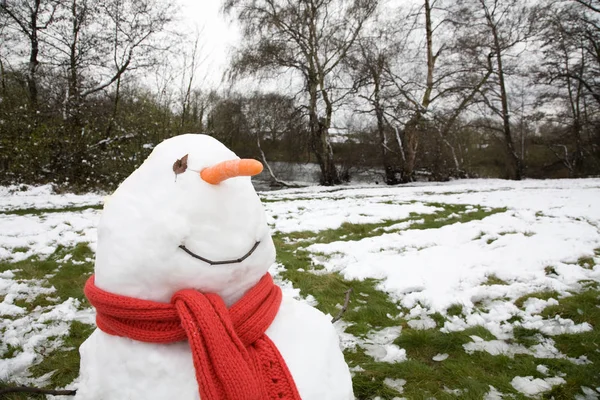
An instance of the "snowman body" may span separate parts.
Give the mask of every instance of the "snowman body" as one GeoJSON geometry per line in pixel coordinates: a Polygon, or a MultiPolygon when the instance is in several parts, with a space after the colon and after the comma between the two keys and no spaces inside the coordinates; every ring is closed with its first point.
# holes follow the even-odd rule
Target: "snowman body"
{"type": "MultiPolygon", "coordinates": [[[[159,400],[170,399],[199,399],[198,389],[190,351],[187,342],[162,345],[137,342],[127,338],[109,335],[97,329],[80,349],[82,355],[81,374],[77,399],[100,399],[104,400],[135,399],[159,400]]],[[[339,346],[336,331],[332,329],[329,318],[317,310],[292,298],[284,297],[278,314],[266,333],[275,344],[285,360],[302,399],[343,400],[353,399],[350,375],[339,346]]]]}
{"type": "MultiPolygon", "coordinates": [[[[161,302],[169,302],[174,293],[183,289],[194,289],[207,293],[217,293],[229,307],[238,300],[259,281],[274,261],[275,251],[263,209],[248,177],[236,177],[214,185],[203,182],[198,173],[213,164],[237,158],[235,154],[210,136],[189,134],[176,137],[161,143],[141,166],[107,199],[98,229],[98,242],[95,269],[95,283],[100,289],[120,295],[161,302]],[[189,251],[207,260],[235,260],[246,256],[242,261],[223,265],[213,265],[191,256],[189,251]],[[174,173],[173,164],[186,155],[185,172],[174,173]]],[[[200,398],[191,352],[187,342],[164,344],[144,343],[124,337],[110,335],[98,329],[80,347],[81,361],[77,400],[162,399],[194,400],[200,398]]],[[[302,399],[354,400],[350,374],[340,349],[337,335],[329,317],[309,305],[284,296],[277,315],[265,333],[273,341],[287,365],[302,399]]]]}

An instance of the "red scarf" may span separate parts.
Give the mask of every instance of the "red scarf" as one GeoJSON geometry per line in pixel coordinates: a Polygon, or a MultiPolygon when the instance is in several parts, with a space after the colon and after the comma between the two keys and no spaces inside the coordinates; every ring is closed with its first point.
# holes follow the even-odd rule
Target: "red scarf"
{"type": "Polygon", "coordinates": [[[282,298],[281,289],[274,284],[270,274],[265,274],[262,279],[228,310],[219,295],[209,293],[205,294],[191,289],[180,290],[173,295],[170,304],[138,299],[106,292],[95,286],[93,274],[86,283],[84,292],[90,302],[97,310],[96,320],[98,328],[109,334],[152,343],[169,343],[188,339],[191,348],[201,400],[257,400],[270,399],[301,400],[294,381],[283,359],[275,345],[264,333],[277,314],[282,298]]]}

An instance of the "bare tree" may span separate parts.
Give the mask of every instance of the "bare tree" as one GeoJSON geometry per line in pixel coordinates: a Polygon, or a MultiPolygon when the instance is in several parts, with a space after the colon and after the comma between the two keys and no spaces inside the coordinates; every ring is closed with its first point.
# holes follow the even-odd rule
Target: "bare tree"
{"type": "Polygon", "coordinates": [[[333,185],[341,182],[334,160],[332,148],[329,137],[335,105],[344,95],[336,95],[335,89],[341,62],[345,59],[368,18],[372,15],[377,5],[377,0],[355,0],[351,1],[331,0],[301,0],[297,2],[278,0],[226,0],[224,7],[225,11],[236,15],[242,26],[244,42],[233,64],[234,74],[256,74],[262,72],[277,72],[292,70],[299,74],[303,82],[303,92],[307,98],[306,110],[308,115],[312,148],[321,169],[321,185],[333,185]]]}
{"type": "Polygon", "coordinates": [[[398,31],[395,24],[388,24],[379,20],[374,31],[365,32],[359,39],[355,51],[350,54],[345,63],[354,81],[354,85],[358,98],[364,101],[369,107],[363,112],[374,115],[376,123],[379,149],[384,170],[384,177],[386,184],[393,185],[401,182],[403,164],[406,160],[400,137],[387,117],[386,113],[391,108],[390,103],[397,103],[397,98],[393,92],[394,84],[389,74],[403,49],[403,40],[407,35],[402,36],[398,31]],[[393,146],[396,138],[396,146],[393,146]]]}
{"type": "Polygon", "coordinates": [[[201,38],[204,30],[196,29],[191,45],[187,47],[192,50],[183,52],[182,82],[181,95],[181,128],[184,130],[191,126],[195,126],[200,121],[200,130],[202,130],[202,120],[205,110],[205,97],[200,90],[196,86],[198,78],[198,71],[202,64],[206,61],[206,57],[202,59],[202,47],[201,38]]]}
{"type": "MultiPolygon", "coordinates": [[[[508,77],[518,72],[518,61],[527,44],[535,35],[539,26],[538,21],[541,15],[541,7],[536,6],[532,7],[523,4],[517,0],[471,0],[460,4],[454,15],[456,20],[466,31],[471,33],[475,45],[478,49],[478,54],[474,56],[482,66],[487,66],[491,75],[487,83],[480,92],[481,99],[492,113],[501,120],[499,131],[502,135],[506,151],[508,176],[512,179],[520,180],[523,176],[524,170],[523,160],[519,157],[513,136],[511,124],[511,110],[510,93],[508,89],[508,77]]],[[[489,129],[496,130],[494,126],[490,124],[489,129]]]]}
{"type": "Polygon", "coordinates": [[[132,0],[112,0],[100,2],[89,0],[65,0],[56,11],[56,21],[45,34],[44,43],[49,49],[49,61],[63,77],[66,88],[63,105],[64,130],[62,140],[56,140],[54,146],[58,156],[54,160],[54,168],[58,169],[69,170],[73,180],[77,178],[88,148],[120,140],[131,139],[134,135],[128,132],[111,139],[113,129],[119,105],[122,80],[126,73],[154,65],[160,55],[160,51],[164,46],[159,40],[166,27],[173,18],[172,3],[153,0],[136,1],[132,0]],[[103,134],[96,138],[97,143],[91,142],[85,127],[89,124],[89,113],[84,113],[84,108],[90,104],[90,100],[114,86],[111,117],[103,134]]]}
{"type": "Polygon", "coordinates": [[[582,41],[584,51],[584,55],[587,63],[586,73],[581,75],[575,75],[570,78],[579,80],[598,105],[600,105],[600,0],[572,0],[572,2],[579,6],[579,19],[578,29],[573,33],[579,37],[582,41]]]}
{"type": "Polygon", "coordinates": [[[568,2],[549,3],[544,21],[543,38],[544,61],[534,68],[539,82],[543,84],[544,92],[539,102],[554,103],[556,111],[553,119],[558,125],[563,127],[563,134],[546,138],[545,145],[568,170],[571,176],[582,176],[584,172],[584,159],[594,159],[586,156],[593,153],[590,148],[594,146],[593,141],[586,137],[585,130],[593,130],[594,114],[598,112],[600,81],[598,77],[600,70],[600,52],[598,29],[594,24],[595,20],[594,1],[572,1],[568,2]]]}
{"type": "Polygon", "coordinates": [[[6,55],[3,50],[4,48],[8,47],[8,40],[6,40],[6,32],[8,24],[8,19],[4,15],[0,14],[0,87],[3,98],[7,92],[6,76],[6,72],[5,59],[6,55]]]}
{"type": "Polygon", "coordinates": [[[57,8],[60,4],[60,0],[28,0],[24,1],[11,2],[5,1],[0,2],[0,12],[8,17],[18,31],[27,38],[29,46],[29,53],[26,77],[30,103],[34,112],[38,107],[38,89],[37,74],[40,63],[40,33],[48,28],[53,22],[57,8]]]}
{"type": "Polygon", "coordinates": [[[244,113],[247,126],[248,134],[254,136],[261,160],[265,166],[270,177],[272,184],[280,186],[291,187],[299,187],[299,185],[285,181],[277,177],[267,158],[262,143],[267,141],[273,149],[275,143],[281,142],[286,136],[290,136],[295,134],[302,129],[301,115],[298,109],[295,107],[293,98],[287,97],[279,94],[271,93],[263,94],[255,93],[251,96],[247,97],[243,100],[242,112],[244,113]]]}
{"type": "Polygon", "coordinates": [[[379,20],[377,25],[360,38],[360,50],[353,53],[349,63],[355,79],[355,84],[363,88],[357,93],[372,107],[369,111],[375,118],[379,135],[387,182],[391,184],[413,180],[420,143],[424,136],[433,133],[436,137],[428,137],[428,142],[436,141],[447,147],[452,154],[453,170],[443,175],[462,175],[462,170],[456,147],[449,139],[449,134],[460,116],[475,100],[476,95],[489,78],[490,72],[479,67],[461,54],[472,50],[467,43],[468,34],[460,31],[453,36],[448,12],[440,0],[423,0],[417,9],[396,9],[397,19],[390,20],[388,25],[379,20]],[[397,149],[392,148],[391,138],[396,138],[397,149]],[[401,133],[397,127],[403,127],[401,133]]]}

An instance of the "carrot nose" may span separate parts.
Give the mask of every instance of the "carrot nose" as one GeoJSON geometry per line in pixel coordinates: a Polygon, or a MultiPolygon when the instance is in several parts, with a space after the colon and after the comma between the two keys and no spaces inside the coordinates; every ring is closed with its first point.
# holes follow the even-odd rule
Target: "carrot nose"
{"type": "Polygon", "coordinates": [[[218,184],[227,179],[240,176],[253,176],[262,172],[263,166],[261,162],[253,159],[239,159],[235,160],[224,161],[203,169],[200,173],[201,178],[208,183],[215,185],[218,184]]]}

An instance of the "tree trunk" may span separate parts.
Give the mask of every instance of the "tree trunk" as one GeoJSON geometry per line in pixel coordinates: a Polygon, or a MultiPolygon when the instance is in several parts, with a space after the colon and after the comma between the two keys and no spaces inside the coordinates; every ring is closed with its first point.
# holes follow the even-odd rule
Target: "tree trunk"
{"type": "Polygon", "coordinates": [[[6,95],[7,92],[6,81],[4,66],[4,65],[1,58],[0,59],[0,86],[2,90],[3,95],[6,95]]]}
{"type": "Polygon", "coordinates": [[[286,187],[296,188],[303,187],[296,184],[289,183],[285,181],[280,180],[274,173],[271,167],[266,158],[266,156],[262,148],[260,138],[260,133],[257,132],[256,135],[257,141],[257,145],[261,158],[261,160],[266,168],[271,178],[272,182],[278,185],[286,187]]]}
{"type": "Polygon", "coordinates": [[[415,177],[414,174],[419,142],[418,135],[423,118],[423,114],[428,108],[431,102],[431,95],[433,91],[435,62],[441,50],[435,55],[433,52],[433,35],[432,18],[431,13],[432,9],[429,0],[424,0],[427,55],[427,70],[426,85],[421,102],[420,107],[406,124],[404,132],[404,140],[406,151],[406,161],[404,165],[404,173],[402,179],[404,183],[414,181],[415,177]]]}
{"type": "Polygon", "coordinates": [[[502,111],[503,129],[507,153],[508,163],[508,174],[510,179],[517,180],[521,180],[523,177],[523,166],[522,161],[517,154],[512,136],[510,124],[510,114],[508,104],[508,96],[506,90],[503,65],[502,61],[501,46],[499,41],[499,37],[496,26],[492,20],[490,15],[486,13],[486,16],[492,32],[497,65],[502,111]]]}
{"type": "Polygon", "coordinates": [[[30,54],[28,66],[28,72],[26,77],[29,94],[29,98],[32,110],[35,114],[38,108],[38,93],[36,73],[39,65],[38,54],[39,56],[39,50],[38,29],[37,25],[38,13],[41,0],[36,0],[34,8],[31,9],[30,20],[31,29],[30,34],[30,54]]]}
{"type": "Polygon", "coordinates": [[[68,95],[67,106],[67,122],[66,132],[68,136],[69,148],[68,155],[64,160],[65,166],[69,171],[68,175],[71,179],[71,183],[76,183],[83,178],[82,171],[85,150],[84,145],[84,125],[81,117],[82,99],[80,87],[80,81],[78,59],[78,47],[80,39],[81,22],[86,17],[81,14],[86,10],[79,10],[77,0],[72,0],[71,6],[72,30],[71,32],[72,36],[69,51],[68,95]]]}
{"type": "Polygon", "coordinates": [[[321,170],[321,175],[320,184],[326,186],[333,186],[341,183],[341,180],[334,162],[332,148],[328,138],[328,130],[325,124],[315,116],[316,122],[316,127],[314,127],[312,142],[312,147],[315,154],[321,170]]]}
{"type": "Polygon", "coordinates": [[[398,176],[400,172],[393,162],[388,145],[386,131],[387,125],[385,121],[383,108],[381,107],[380,96],[380,85],[377,73],[373,74],[374,82],[374,105],[377,123],[377,128],[380,141],[380,148],[385,177],[385,181],[387,185],[395,185],[400,183],[398,176]]]}
{"type": "Polygon", "coordinates": [[[120,99],[120,94],[121,78],[120,76],[117,80],[114,103],[113,104],[113,108],[106,132],[106,139],[110,138],[114,124],[115,121],[117,117],[119,101],[120,99]]]}
{"type": "Polygon", "coordinates": [[[309,83],[309,93],[310,97],[309,110],[309,121],[311,136],[311,147],[316,157],[321,170],[320,184],[327,186],[337,185],[341,183],[337,169],[334,163],[333,152],[329,141],[328,132],[329,127],[327,119],[320,120],[317,113],[317,83],[309,83]]]}
{"type": "MultiPolygon", "coordinates": [[[[570,79],[568,77],[567,82],[567,88],[572,116],[573,120],[572,131],[575,141],[575,150],[572,159],[573,170],[572,171],[577,178],[583,174],[583,145],[581,136],[582,126],[581,119],[582,121],[581,110],[581,102],[583,86],[580,81],[577,81],[577,87],[574,89],[570,79]]],[[[578,72],[579,76],[583,75],[583,63],[578,72]]],[[[568,60],[566,66],[567,72],[570,73],[568,60]]]]}
{"type": "Polygon", "coordinates": [[[417,112],[407,123],[404,130],[404,141],[406,160],[404,164],[402,180],[405,183],[412,182],[415,178],[414,174],[418,147],[418,133],[421,116],[420,112],[417,112]]]}

